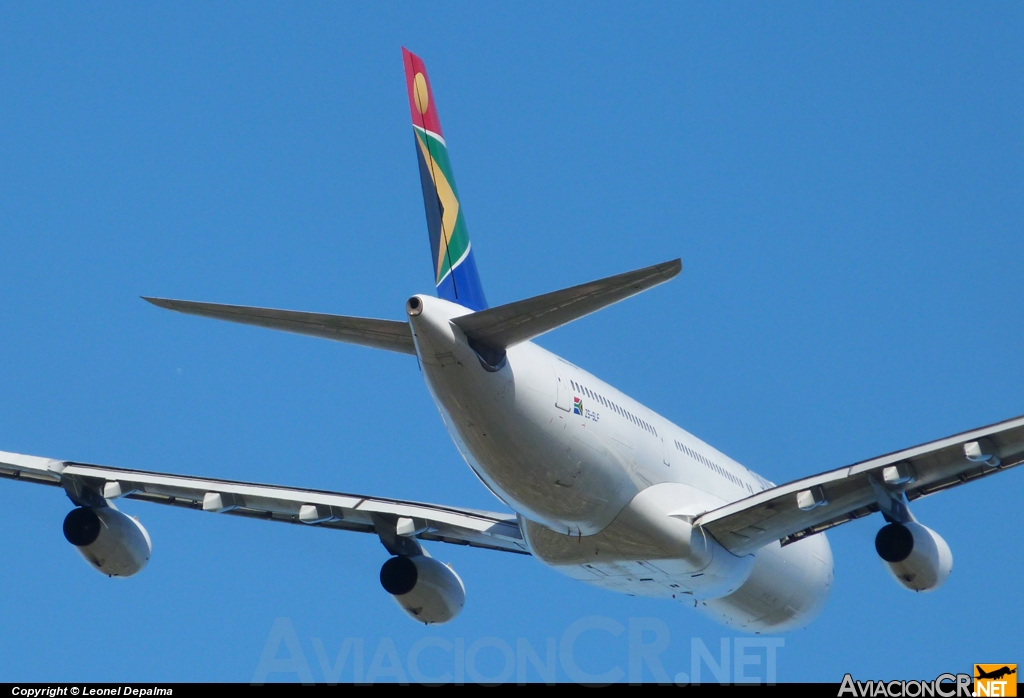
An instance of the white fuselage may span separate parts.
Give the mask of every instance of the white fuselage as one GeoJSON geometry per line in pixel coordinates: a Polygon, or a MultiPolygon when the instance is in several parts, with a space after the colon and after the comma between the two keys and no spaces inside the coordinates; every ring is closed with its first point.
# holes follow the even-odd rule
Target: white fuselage
{"type": "Polygon", "coordinates": [[[770,488],[772,484],[589,373],[528,341],[509,348],[500,369],[485,366],[450,319],[472,312],[462,306],[428,296],[417,296],[419,304],[409,315],[422,372],[447,427],[468,464],[488,489],[519,515],[522,529],[534,555],[568,576],[615,591],[687,601],[726,624],[753,632],[786,630],[805,625],[821,611],[833,578],[832,554],[824,533],[781,548],[778,541],[746,557],[735,557],[704,532],[689,525],[697,515],[770,488]]]}

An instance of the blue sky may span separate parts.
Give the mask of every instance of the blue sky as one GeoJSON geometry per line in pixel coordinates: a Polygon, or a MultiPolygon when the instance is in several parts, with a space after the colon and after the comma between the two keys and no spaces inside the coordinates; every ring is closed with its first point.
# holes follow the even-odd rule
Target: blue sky
{"type": "MultiPolygon", "coordinates": [[[[402,44],[428,64],[487,298],[497,304],[676,257],[685,263],[678,280],[547,335],[539,343],[607,380],[756,471],[781,482],[1024,413],[1024,330],[1017,273],[1024,264],[1024,10],[1016,4],[667,4],[637,8],[602,4],[373,4],[107,4],[96,6],[6,4],[0,11],[0,449],[137,468],[366,493],[491,509],[500,507],[460,460],[409,357],[166,313],[138,300],[142,294],[397,318],[407,295],[431,289],[429,254],[402,72],[402,44]]],[[[316,681],[324,680],[316,643],[332,662],[349,637],[363,644],[365,665],[392,645],[403,664],[417,642],[424,675],[456,671],[458,649],[476,645],[479,676],[496,676],[521,639],[541,653],[577,622],[598,623],[576,644],[578,665],[592,674],[629,666],[628,638],[597,627],[667,628],[671,642],[660,656],[668,676],[690,671],[693,640],[713,649],[740,636],[675,603],[618,596],[574,582],[526,557],[434,545],[433,555],[453,563],[468,587],[466,610],[449,626],[425,628],[407,620],[376,582],[386,553],[374,537],[267,524],[126,501],[154,538],[154,558],[142,575],[122,582],[92,572],[60,535],[69,503],[60,491],[1,481],[0,680],[251,680],[278,618],[285,618],[316,681]]],[[[821,618],[777,649],[778,680],[929,678],[979,662],[1019,662],[1024,609],[1017,582],[1024,557],[1024,472],[1011,472],[915,503],[915,514],[949,541],[956,566],[944,588],[916,596],[890,579],[873,551],[874,516],[828,533],[836,560],[835,590],[821,618]]]]}

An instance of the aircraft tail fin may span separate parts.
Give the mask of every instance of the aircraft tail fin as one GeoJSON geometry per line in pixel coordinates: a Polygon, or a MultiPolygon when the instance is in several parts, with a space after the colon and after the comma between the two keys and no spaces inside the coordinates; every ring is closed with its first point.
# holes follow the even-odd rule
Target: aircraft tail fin
{"type": "Polygon", "coordinates": [[[682,268],[681,259],[671,261],[492,308],[455,318],[451,321],[465,332],[475,350],[492,365],[498,365],[506,347],[523,342],[669,280],[679,274],[682,268]]]}
{"type": "Polygon", "coordinates": [[[423,61],[403,47],[403,55],[408,93],[432,256],[432,267],[438,296],[476,311],[488,308],[473,254],[466,225],[437,111],[434,97],[423,61]]]}

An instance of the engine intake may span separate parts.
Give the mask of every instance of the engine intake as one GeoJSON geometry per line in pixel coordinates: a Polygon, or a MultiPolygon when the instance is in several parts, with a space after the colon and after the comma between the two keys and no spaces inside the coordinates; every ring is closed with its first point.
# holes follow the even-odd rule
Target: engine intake
{"type": "Polygon", "coordinates": [[[450,567],[424,555],[410,556],[396,556],[385,562],[380,571],[380,581],[385,590],[392,595],[401,608],[415,620],[428,624],[443,624],[455,618],[462,609],[465,602],[465,590],[462,581],[450,567]]]}
{"type": "Polygon", "coordinates": [[[949,546],[939,534],[916,522],[891,523],[883,527],[876,536],[875,543],[876,550],[890,571],[901,585],[915,591],[932,591],[942,585],[948,577],[952,569],[952,555],[949,546]]]}
{"type": "Polygon", "coordinates": [[[149,561],[152,549],[151,541],[148,533],[138,521],[111,507],[98,508],[80,507],[71,511],[64,520],[63,531],[66,539],[75,546],[90,565],[98,571],[111,577],[129,577],[141,571],[149,561]]]}

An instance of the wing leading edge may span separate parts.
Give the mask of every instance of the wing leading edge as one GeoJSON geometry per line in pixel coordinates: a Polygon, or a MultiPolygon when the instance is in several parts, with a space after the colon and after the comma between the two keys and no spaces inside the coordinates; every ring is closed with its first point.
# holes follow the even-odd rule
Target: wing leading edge
{"type": "Polygon", "coordinates": [[[158,473],[71,462],[4,452],[0,452],[0,477],[62,487],[71,495],[85,491],[95,492],[110,499],[121,497],[189,508],[287,523],[296,523],[333,529],[392,535],[530,555],[514,515],[362,495],[158,473]]]}
{"type": "Polygon", "coordinates": [[[904,496],[910,501],[1012,468],[1024,462],[1024,416],[1022,416],[784,484],[703,514],[694,521],[734,554],[745,555],[775,540],[786,544],[874,512],[891,513],[890,507],[901,507],[904,496]]]}

